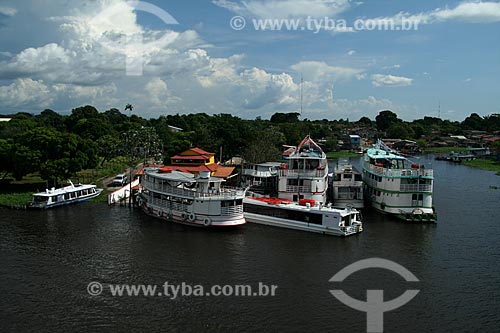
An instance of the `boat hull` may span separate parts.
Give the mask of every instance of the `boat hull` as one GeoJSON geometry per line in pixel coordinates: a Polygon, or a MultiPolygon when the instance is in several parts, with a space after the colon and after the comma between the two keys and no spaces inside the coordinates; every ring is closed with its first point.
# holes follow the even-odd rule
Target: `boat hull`
{"type": "Polygon", "coordinates": [[[365,207],[364,202],[364,200],[348,200],[338,199],[334,199],[333,203],[333,207],[336,208],[340,209],[344,209],[349,207],[358,209],[362,209],[365,207]]]}
{"type": "Polygon", "coordinates": [[[342,230],[330,228],[320,225],[296,221],[292,220],[261,215],[253,213],[245,213],[245,217],[247,222],[260,224],[291,229],[318,233],[327,235],[342,236],[347,236],[352,235],[358,233],[362,231],[362,226],[354,226],[346,227],[344,231],[342,230]]]}
{"type": "Polygon", "coordinates": [[[244,225],[246,221],[243,215],[233,216],[213,216],[198,214],[197,215],[189,212],[183,212],[174,210],[170,210],[143,202],[140,207],[146,214],[158,219],[190,226],[209,228],[234,227],[244,225]]]}
{"type": "Polygon", "coordinates": [[[377,203],[379,202],[372,201],[370,206],[378,212],[384,214],[393,216],[404,222],[417,223],[437,223],[437,215],[434,208],[424,208],[418,207],[403,209],[399,209],[384,207],[383,204],[377,203]]]}
{"type": "Polygon", "coordinates": [[[102,193],[103,189],[96,189],[96,193],[89,194],[89,195],[71,199],[48,204],[44,204],[30,203],[27,206],[28,209],[38,209],[42,210],[47,209],[63,206],[75,204],[87,201],[94,198],[98,196],[102,193]]]}

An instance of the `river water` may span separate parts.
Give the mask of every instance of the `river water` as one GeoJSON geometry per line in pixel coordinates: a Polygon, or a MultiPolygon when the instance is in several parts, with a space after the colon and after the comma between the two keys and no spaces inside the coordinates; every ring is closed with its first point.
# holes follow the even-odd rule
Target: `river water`
{"type": "Polygon", "coordinates": [[[493,173],[432,160],[436,176],[434,198],[438,216],[437,225],[408,225],[370,211],[364,212],[365,232],[352,237],[340,238],[252,224],[228,231],[210,231],[162,222],[133,209],[88,203],[45,211],[21,211],[1,210],[0,235],[0,294],[0,328],[2,332],[17,331],[248,331],[305,331],[366,332],[366,313],[351,309],[330,295],[330,289],[341,289],[354,298],[366,300],[366,289],[383,289],[385,301],[396,298],[409,288],[421,290],[415,298],[401,308],[383,314],[385,332],[416,332],[435,331],[498,332],[500,325],[500,190],[491,189],[489,185],[500,186],[500,177],[493,173]],[[250,285],[256,289],[260,283],[278,286],[273,296],[238,297],[234,296],[184,297],[111,296],[109,284],[148,284],[162,286],[166,281],[170,284],[201,285],[207,289],[214,285],[250,285]],[[353,274],[340,284],[328,280],[342,268],[361,259],[374,257],[388,259],[403,265],[421,281],[408,283],[396,273],[380,269],[366,269],[353,274]],[[93,296],[87,292],[87,286],[94,280],[105,286],[101,295],[93,296]]]}

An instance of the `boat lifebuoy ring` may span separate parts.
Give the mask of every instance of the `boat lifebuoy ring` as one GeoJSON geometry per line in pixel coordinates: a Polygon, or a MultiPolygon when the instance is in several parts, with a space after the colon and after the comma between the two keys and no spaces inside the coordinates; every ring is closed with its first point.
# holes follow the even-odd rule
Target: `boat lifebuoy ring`
{"type": "Polygon", "coordinates": [[[192,211],[188,216],[188,220],[191,222],[195,221],[196,217],[196,216],[192,211]]]}
{"type": "Polygon", "coordinates": [[[182,212],[181,215],[182,220],[186,220],[188,216],[186,213],[187,212],[182,212]]]}
{"type": "Polygon", "coordinates": [[[160,210],[157,211],[157,216],[160,217],[162,216],[162,211],[160,210]]]}
{"type": "Polygon", "coordinates": [[[210,218],[208,217],[206,217],[203,222],[204,226],[210,226],[212,222],[210,218]]]}
{"type": "Polygon", "coordinates": [[[424,213],[422,209],[418,208],[414,209],[413,209],[412,213],[415,215],[420,215],[424,213]]]}
{"type": "Polygon", "coordinates": [[[140,196],[138,196],[137,199],[137,204],[140,208],[142,205],[142,200],[140,196]]]}

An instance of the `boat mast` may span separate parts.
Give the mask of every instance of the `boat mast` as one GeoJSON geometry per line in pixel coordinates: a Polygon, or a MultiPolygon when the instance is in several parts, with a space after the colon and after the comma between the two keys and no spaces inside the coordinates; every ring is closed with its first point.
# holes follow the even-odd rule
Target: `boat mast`
{"type": "Polygon", "coordinates": [[[302,118],[303,106],[303,77],[301,73],[300,91],[300,115],[302,118]]]}

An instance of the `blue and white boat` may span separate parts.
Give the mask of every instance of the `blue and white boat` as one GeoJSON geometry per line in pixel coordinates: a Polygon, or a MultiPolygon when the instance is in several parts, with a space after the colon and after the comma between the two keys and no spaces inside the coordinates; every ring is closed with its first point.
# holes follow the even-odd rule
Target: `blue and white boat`
{"type": "Polygon", "coordinates": [[[433,205],[433,184],[434,180],[433,169],[425,168],[424,165],[414,163],[407,158],[396,153],[379,140],[375,146],[367,151],[364,156],[363,167],[363,177],[366,193],[365,197],[377,211],[387,214],[391,214],[405,221],[418,222],[436,222],[437,217],[433,205]]]}
{"type": "Polygon", "coordinates": [[[86,184],[79,184],[75,185],[69,180],[70,185],[57,189],[53,187],[50,189],[46,189],[45,192],[34,193],[32,201],[28,204],[28,208],[43,209],[82,202],[98,196],[104,189],[96,188],[96,185],[86,184]]]}

